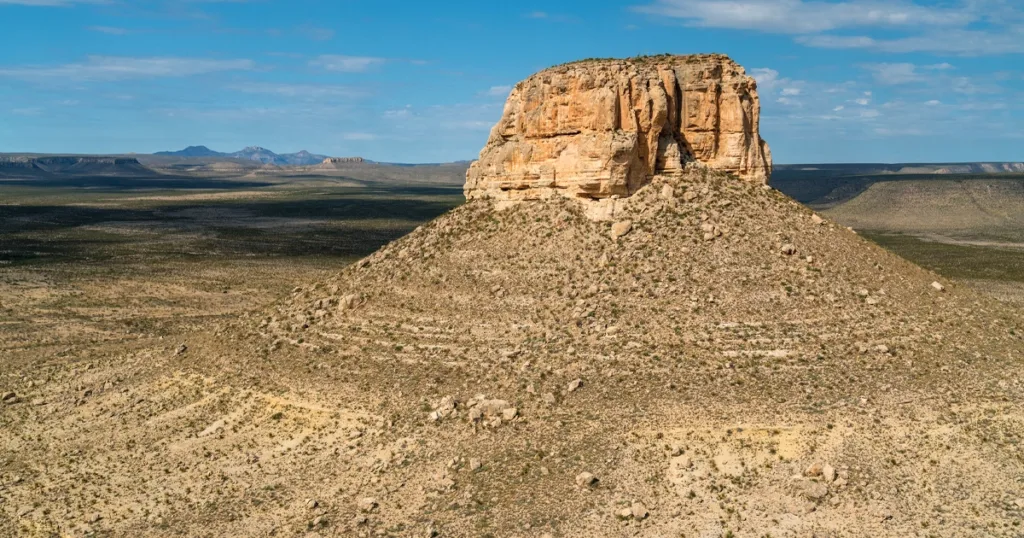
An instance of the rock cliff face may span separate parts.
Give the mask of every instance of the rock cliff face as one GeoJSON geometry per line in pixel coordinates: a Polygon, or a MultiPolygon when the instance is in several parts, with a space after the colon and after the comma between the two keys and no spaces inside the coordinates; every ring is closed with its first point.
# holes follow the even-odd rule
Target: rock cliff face
{"type": "Polygon", "coordinates": [[[510,94],[501,119],[493,129],[478,161],[468,170],[465,191],[468,198],[488,197],[503,200],[541,199],[555,194],[596,199],[629,195],[648,182],[653,175],[680,170],[691,160],[754,182],[766,182],[771,173],[771,157],[766,143],[759,136],[759,104],[755,81],[744,73],[743,68],[724,55],[646,57],[626,60],[589,60],[546,69],[519,83],[510,94]]]}

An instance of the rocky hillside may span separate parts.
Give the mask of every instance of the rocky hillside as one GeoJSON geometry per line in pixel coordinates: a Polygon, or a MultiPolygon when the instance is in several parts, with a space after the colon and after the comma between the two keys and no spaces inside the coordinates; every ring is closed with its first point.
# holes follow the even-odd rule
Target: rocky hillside
{"type": "Polygon", "coordinates": [[[1024,464],[1016,447],[1024,433],[1024,418],[1016,407],[1024,394],[1019,368],[1024,363],[1021,314],[950,284],[810,212],[776,191],[691,165],[684,174],[657,177],[626,200],[615,222],[592,222],[580,204],[564,199],[513,205],[500,212],[488,201],[472,201],[326,281],[298,289],[259,324],[269,357],[304,349],[325,375],[358,376],[374,371],[366,390],[388,386],[392,424],[378,433],[392,454],[360,494],[376,503],[368,513],[344,502],[337,508],[348,531],[436,526],[452,536],[474,536],[483,525],[496,536],[692,535],[697,536],[908,536],[924,528],[939,536],[1013,536],[1024,510],[1019,494],[1024,464]]]}

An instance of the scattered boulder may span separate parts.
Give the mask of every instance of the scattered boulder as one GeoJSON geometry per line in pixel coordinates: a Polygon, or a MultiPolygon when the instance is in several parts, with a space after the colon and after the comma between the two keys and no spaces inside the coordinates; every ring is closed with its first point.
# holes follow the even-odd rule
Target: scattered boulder
{"type": "Polygon", "coordinates": [[[591,473],[587,472],[580,472],[575,478],[576,484],[580,487],[593,487],[598,483],[598,479],[591,473]]]}
{"type": "Polygon", "coordinates": [[[376,499],[372,497],[365,497],[360,499],[357,503],[357,507],[360,512],[368,513],[374,511],[378,506],[376,499]]]}
{"type": "Polygon", "coordinates": [[[339,305],[340,309],[344,311],[353,310],[358,307],[361,303],[361,297],[356,294],[348,294],[341,298],[339,305]]]}
{"type": "Polygon", "coordinates": [[[945,291],[945,286],[937,281],[933,281],[930,286],[937,291],[941,292],[945,291]]]}
{"type": "Polygon", "coordinates": [[[498,426],[504,421],[510,421],[514,419],[518,416],[518,409],[505,400],[497,399],[488,399],[481,396],[476,397],[468,402],[469,414],[469,421],[475,423],[484,423],[490,426],[498,426]]]}
{"type": "Polygon", "coordinates": [[[836,469],[832,466],[828,464],[824,464],[821,469],[821,475],[824,481],[831,483],[835,481],[837,476],[836,469]]]}
{"type": "Polygon", "coordinates": [[[633,222],[629,220],[614,223],[611,228],[611,238],[613,241],[629,233],[632,229],[633,222]]]}
{"type": "Polygon", "coordinates": [[[825,498],[828,494],[828,486],[820,481],[804,479],[799,479],[794,484],[797,494],[811,501],[818,502],[825,498]]]}
{"type": "Polygon", "coordinates": [[[786,255],[790,256],[796,254],[797,250],[795,246],[791,244],[784,244],[781,248],[781,252],[786,255]]]}
{"type": "Polygon", "coordinates": [[[577,390],[582,387],[583,383],[582,379],[578,378],[569,382],[567,388],[567,393],[571,393],[577,390]]]}
{"type": "Polygon", "coordinates": [[[457,411],[457,401],[451,396],[444,396],[435,408],[429,415],[429,419],[435,422],[455,415],[457,411]]]}

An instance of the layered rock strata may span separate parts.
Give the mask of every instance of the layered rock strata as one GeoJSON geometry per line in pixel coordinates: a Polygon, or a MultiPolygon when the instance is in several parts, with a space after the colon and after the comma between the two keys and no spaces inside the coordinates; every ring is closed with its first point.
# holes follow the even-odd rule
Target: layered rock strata
{"type": "Polygon", "coordinates": [[[759,135],[759,102],[754,79],[724,54],[646,57],[624,60],[587,60],[546,69],[517,84],[507,100],[501,120],[495,126],[483,151],[467,172],[466,198],[493,198],[501,200],[530,200],[560,194],[575,198],[598,199],[630,195],[656,175],[680,170],[691,160],[754,182],[767,182],[772,168],[769,148],[759,135]]]}

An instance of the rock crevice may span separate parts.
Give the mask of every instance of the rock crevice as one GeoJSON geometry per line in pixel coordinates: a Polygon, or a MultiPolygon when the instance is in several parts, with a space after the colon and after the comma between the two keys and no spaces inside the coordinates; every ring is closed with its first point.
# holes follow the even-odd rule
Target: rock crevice
{"type": "Polygon", "coordinates": [[[465,189],[467,197],[507,200],[543,199],[559,193],[574,198],[597,199],[630,195],[656,175],[680,170],[692,160],[750,181],[767,182],[772,167],[769,149],[759,134],[759,105],[755,81],[737,64],[724,55],[646,57],[627,60],[589,60],[546,69],[517,84],[509,96],[501,119],[493,129],[479,160],[469,168],[465,189]]]}

